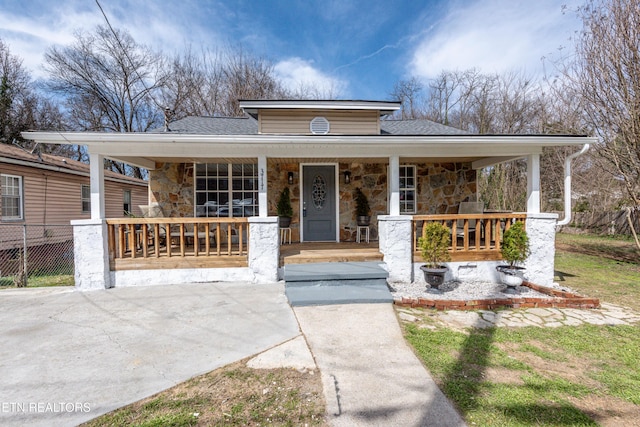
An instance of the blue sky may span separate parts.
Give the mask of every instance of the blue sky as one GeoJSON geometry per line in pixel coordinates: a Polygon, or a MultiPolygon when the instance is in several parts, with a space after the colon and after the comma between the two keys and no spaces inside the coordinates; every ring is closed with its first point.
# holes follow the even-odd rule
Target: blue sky
{"type": "MultiPolygon", "coordinates": [[[[543,68],[542,58],[554,59],[571,51],[571,38],[582,26],[573,11],[581,4],[580,0],[317,0],[298,1],[272,0],[179,1],[157,0],[99,0],[113,26],[130,32],[137,41],[169,53],[177,52],[190,45],[194,48],[222,49],[228,46],[237,46],[273,61],[278,74],[286,84],[295,87],[303,83],[312,83],[325,91],[346,99],[387,99],[396,81],[413,77],[426,81],[444,70],[478,68],[485,72],[524,71],[531,75],[541,76],[543,68]]],[[[36,78],[43,76],[41,65],[44,51],[53,44],[70,44],[77,29],[89,31],[104,20],[94,0],[0,0],[0,36],[36,78]]]]}

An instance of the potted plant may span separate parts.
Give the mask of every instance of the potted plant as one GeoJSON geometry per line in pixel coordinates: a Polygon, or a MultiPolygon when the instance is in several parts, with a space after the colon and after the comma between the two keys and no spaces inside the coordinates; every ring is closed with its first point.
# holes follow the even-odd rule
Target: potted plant
{"type": "Polygon", "coordinates": [[[507,261],[509,265],[500,265],[495,268],[500,274],[502,283],[512,287],[521,286],[525,269],[516,265],[525,261],[530,253],[528,236],[523,222],[519,221],[513,224],[504,234],[501,249],[501,253],[503,260],[507,261]]]}
{"type": "Polygon", "coordinates": [[[355,191],[354,197],[356,206],[356,216],[358,226],[369,226],[370,222],[370,208],[368,200],[366,196],[358,186],[355,191]]]}
{"type": "Polygon", "coordinates": [[[450,260],[450,255],[448,250],[451,237],[449,228],[444,224],[437,222],[429,222],[423,230],[423,236],[418,239],[418,244],[421,251],[422,257],[426,264],[420,267],[424,274],[426,282],[433,288],[437,288],[443,283],[448,267],[442,263],[450,260]]]}
{"type": "Polygon", "coordinates": [[[277,212],[279,219],[279,224],[280,228],[289,228],[293,214],[293,209],[291,204],[289,187],[285,187],[280,194],[277,203],[277,212]]]}

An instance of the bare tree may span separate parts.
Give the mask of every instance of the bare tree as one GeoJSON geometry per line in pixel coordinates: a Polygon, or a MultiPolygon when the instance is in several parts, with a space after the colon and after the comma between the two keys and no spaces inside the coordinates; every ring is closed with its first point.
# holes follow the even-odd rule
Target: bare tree
{"type": "Polygon", "coordinates": [[[579,94],[589,124],[594,128],[601,139],[601,143],[595,148],[607,165],[612,176],[623,181],[631,203],[636,206],[640,206],[640,2],[636,0],[588,0],[586,5],[578,11],[583,21],[583,29],[576,43],[575,56],[563,69],[572,90],[579,94]]]}
{"type": "MultiPolygon", "coordinates": [[[[98,26],[93,33],[77,33],[75,43],[69,46],[61,48],[53,46],[45,54],[45,68],[50,77],[47,83],[50,90],[65,97],[69,124],[73,129],[95,131],[125,132],[146,131],[162,123],[164,109],[155,98],[161,95],[160,88],[166,83],[167,75],[165,71],[163,56],[138,43],[126,32],[98,26]]],[[[110,168],[121,173],[128,173],[141,178],[145,173],[139,168],[113,162],[109,162],[110,168]]]]}
{"type": "MultiPolygon", "coordinates": [[[[64,127],[63,117],[57,105],[43,96],[38,90],[30,74],[22,65],[22,59],[12,54],[8,46],[0,38],[0,142],[9,144],[15,142],[27,149],[33,149],[30,142],[23,139],[21,135],[22,131],[33,129],[54,130],[60,130],[64,127]]],[[[54,146],[41,147],[45,151],[55,151],[65,155],[64,151],[54,146]]]]}
{"type": "Polygon", "coordinates": [[[403,120],[420,118],[424,116],[424,112],[422,106],[423,103],[421,93],[423,91],[424,87],[420,81],[414,77],[408,80],[402,80],[395,83],[393,91],[389,94],[395,99],[402,103],[401,113],[401,117],[403,120]]]}
{"type": "Polygon", "coordinates": [[[70,124],[73,128],[81,130],[123,132],[146,131],[162,123],[163,106],[156,104],[155,97],[160,95],[160,89],[166,82],[167,76],[161,55],[138,43],[126,32],[98,26],[93,33],[77,33],[73,44],[66,47],[52,47],[45,54],[45,69],[49,74],[48,86],[50,90],[66,97],[67,108],[70,112],[70,124]]]}

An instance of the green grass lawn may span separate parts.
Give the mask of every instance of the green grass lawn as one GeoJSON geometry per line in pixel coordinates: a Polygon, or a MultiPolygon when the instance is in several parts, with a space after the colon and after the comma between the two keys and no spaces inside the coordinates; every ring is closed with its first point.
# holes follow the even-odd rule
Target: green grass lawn
{"type": "MultiPolygon", "coordinates": [[[[640,416],[640,326],[600,326],[586,325],[575,327],[545,328],[530,327],[454,330],[436,323],[425,309],[420,322],[404,324],[406,337],[443,391],[455,404],[469,425],[486,426],[551,426],[636,425],[640,416]]],[[[638,254],[631,241],[596,237],[558,235],[556,260],[557,280],[584,295],[600,297],[601,301],[628,306],[640,311],[640,267],[633,260],[638,254]]]]}

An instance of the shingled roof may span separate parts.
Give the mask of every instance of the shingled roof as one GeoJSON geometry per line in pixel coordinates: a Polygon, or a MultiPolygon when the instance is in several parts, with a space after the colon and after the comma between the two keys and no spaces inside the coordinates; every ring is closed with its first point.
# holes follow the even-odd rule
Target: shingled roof
{"type": "MultiPolygon", "coordinates": [[[[0,162],[15,163],[17,160],[21,164],[37,168],[55,168],[54,170],[63,173],[79,173],[86,176],[90,176],[90,168],[89,164],[64,157],[51,154],[31,152],[19,147],[7,144],[0,144],[0,162]]],[[[112,180],[128,181],[132,184],[141,185],[148,185],[147,181],[140,179],[116,173],[105,169],[105,179],[112,180]]]]}
{"type": "MultiPolygon", "coordinates": [[[[184,134],[213,135],[258,135],[258,122],[251,116],[238,118],[189,116],[169,124],[169,131],[173,133],[184,134]]],[[[381,135],[413,135],[418,136],[425,135],[455,135],[468,134],[468,132],[424,119],[415,119],[411,120],[380,120],[381,135]]],[[[154,133],[165,133],[164,128],[158,128],[150,131],[154,133]]]]}

